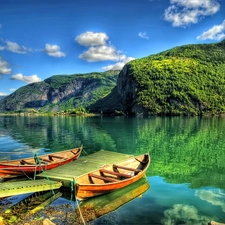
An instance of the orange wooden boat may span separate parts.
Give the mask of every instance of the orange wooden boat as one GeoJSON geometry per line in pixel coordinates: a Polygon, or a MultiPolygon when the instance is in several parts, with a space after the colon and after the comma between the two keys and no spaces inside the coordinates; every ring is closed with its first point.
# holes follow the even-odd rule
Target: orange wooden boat
{"type": "Polygon", "coordinates": [[[23,176],[35,173],[38,173],[43,171],[52,169],[66,164],[79,158],[83,148],[83,146],[80,146],[82,147],[62,151],[39,156],[35,154],[35,157],[20,159],[5,161],[0,161],[0,177],[5,178],[11,178],[19,176],[23,176]]]}
{"type": "Polygon", "coordinates": [[[100,169],[87,173],[75,178],[75,195],[78,200],[84,200],[88,198],[100,195],[114,191],[120,189],[129,185],[137,181],[144,175],[148,168],[150,164],[150,155],[148,153],[135,157],[131,157],[124,161],[111,165],[112,166],[107,165],[100,169]]]}

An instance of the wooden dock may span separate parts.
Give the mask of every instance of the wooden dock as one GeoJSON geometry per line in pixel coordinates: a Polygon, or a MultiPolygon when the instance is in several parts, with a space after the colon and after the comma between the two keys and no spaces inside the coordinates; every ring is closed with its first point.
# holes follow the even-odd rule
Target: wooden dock
{"type": "Polygon", "coordinates": [[[30,180],[11,182],[6,182],[0,183],[0,197],[5,197],[12,196],[29,193],[42,191],[55,189],[59,189],[62,185],[62,183],[57,181],[52,181],[45,179],[40,179],[38,180],[30,180]]]}
{"type": "Polygon", "coordinates": [[[56,168],[37,175],[37,177],[46,178],[46,176],[51,180],[57,181],[61,181],[64,187],[70,187],[71,183],[71,181],[78,176],[79,176],[90,171],[95,170],[100,168],[104,165],[106,164],[110,165],[127,159],[127,158],[131,157],[131,155],[103,150],[101,150],[97,152],[81,158],[70,163],[56,168]]]}
{"type": "Polygon", "coordinates": [[[102,150],[78,159],[70,163],[39,174],[37,176],[35,180],[19,180],[14,182],[10,182],[6,181],[7,182],[0,183],[0,197],[5,197],[34,192],[38,192],[47,190],[58,189],[62,186],[71,187],[71,182],[74,178],[90,171],[98,169],[102,167],[103,165],[108,164],[108,165],[113,164],[131,157],[130,155],[102,150]]]}

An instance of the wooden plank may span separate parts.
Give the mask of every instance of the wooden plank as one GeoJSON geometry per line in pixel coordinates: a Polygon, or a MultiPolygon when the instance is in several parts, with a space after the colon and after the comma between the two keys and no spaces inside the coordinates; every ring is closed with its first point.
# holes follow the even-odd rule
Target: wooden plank
{"type": "Polygon", "coordinates": [[[114,182],[118,181],[118,180],[111,178],[102,176],[95,174],[91,173],[87,175],[91,178],[93,177],[101,180],[103,180],[109,182],[114,182]]]}
{"type": "Polygon", "coordinates": [[[6,197],[11,196],[28,193],[43,191],[48,190],[57,189],[61,187],[62,185],[62,183],[58,181],[51,181],[44,179],[40,179],[36,180],[31,180],[12,182],[8,182],[0,183],[0,197],[6,197]]]}
{"type": "Polygon", "coordinates": [[[113,164],[113,168],[118,168],[131,171],[137,172],[141,172],[141,170],[139,169],[137,169],[126,167],[113,164]]]}
{"type": "Polygon", "coordinates": [[[131,175],[125,174],[118,172],[116,172],[104,169],[100,169],[100,173],[105,173],[115,175],[118,177],[130,178],[133,176],[131,175]]]}

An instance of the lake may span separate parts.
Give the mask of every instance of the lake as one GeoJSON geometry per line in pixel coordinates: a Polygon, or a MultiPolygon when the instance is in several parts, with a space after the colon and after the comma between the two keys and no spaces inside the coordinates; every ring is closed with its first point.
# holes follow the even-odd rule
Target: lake
{"type": "Polygon", "coordinates": [[[146,175],[150,187],[141,196],[130,201],[113,212],[93,221],[92,224],[121,224],[125,225],[138,224],[154,225],[158,224],[169,225],[176,224],[205,225],[212,220],[225,223],[225,117],[208,117],[204,118],[194,117],[135,117],[131,118],[123,117],[81,117],[59,116],[0,116],[0,160],[13,159],[33,156],[36,151],[40,154],[68,149],[84,145],[83,156],[93,153],[102,149],[121,153],[138,155],[149,151],[151,158],[151,163],[146,175]]]}

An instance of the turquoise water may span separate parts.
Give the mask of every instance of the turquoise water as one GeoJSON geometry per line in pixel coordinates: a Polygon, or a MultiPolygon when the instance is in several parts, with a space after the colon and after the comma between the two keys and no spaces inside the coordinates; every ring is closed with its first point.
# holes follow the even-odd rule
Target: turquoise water
{"type": "Polygon", "coordinates": [[[83,156],[87,155],[102,149],[112,151],[137,155],[147,152],[151,154],[151,164],[147,172],[147,176],[150,187],[142,196],[142,198],[137,198],[122,206],[117,210],[94,221],[93,224],[162,224],[166,225],[181,224],[203,225],[212,220],[225,223],[225,118],[216,117],[212,118],[187,118],[179,117],[167,118],[155,117],[145,118],[139,117],[135,118],[117,117],[77,117],[57,116],[53,117],[19,116],[1,116],[0,121],[0,159],[10,159],[21,158],[25,156],[32,156],[36,152],[43,153],[51,151],[53,152],[75,147],[84,144],[83,156]]]}

